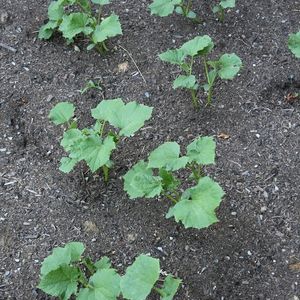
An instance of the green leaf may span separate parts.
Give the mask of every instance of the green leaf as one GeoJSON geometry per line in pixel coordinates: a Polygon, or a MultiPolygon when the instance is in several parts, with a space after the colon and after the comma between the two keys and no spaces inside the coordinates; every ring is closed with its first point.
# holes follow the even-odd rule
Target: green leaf
{"type": "Polygon", "coordinates": [[[97,262],[96,261],[94,265],[98,270],[105,269],[109,269],[111,267],[111,263],[109,258],[106,256],[103,257],[99,260],[97,262]]]}
{"type": "Polygon", "coordinates": [[[183,157],[179,157],[180,153],[180,146],[175,142],[166,142],[150,153],[149,159],[148,168],[164,168],[168,171],[175,171],[185,167],[188,161],[188,158],[184,156],[183,157]]]}
{"type": "Polygon", "coordinates": [[[84,159],[90,168],[92,172],[96,172],[99,168],[105,165],[109,162],[111,153],[116,147],[113,137],[108,136],[103,140],[97,135],[91,135],[84,140],[81,144],[81,159],[84,159]]]}
{"type": "Polygon", "coordinates": [[[71,172],[74,167],[78,162],[78,160],[74,158],[64,157],[63,157],[60,162],[60,165],[59,170],[65,173],[67,173],[71,172]]]}
{"type": "Polygon", "coordinates": [[[218,4],[219,5],[215,5],[212,9],[213,13],[219,13],[222,9],[222,7],[218,4]]]}
{"type": "Polygon", "coordinates": [[[94,109],[92,109],[92,114],[93,118],[108,121],[112,125],[120,129],[119,135],[123,135],[128,137],[131,136],[139,129],[143,126],[145,121],[151,118],[153,108],[143,105],[139,104],[134,101],[130,102],[125,105],[121,99],[115,99],[111,100],[104,100],[94,109]]]}
{"type": "Polygon", "coordinates": [[[126,273],[121,280],[121,291],[124,297],[124,298],[132,300],[145,300],[150,293],[154,285],[159,278],[159,274],[160,270],[159,260],[145,255],[140,255],[131,266],[127,268],[126,273]]]}
{"type": "Polygon", "coordinates": [[[211,39],[208,35],[203,35],[205,36],[198,36],[191,40],[183,44],[181,48],[180,49],[186,53],[186,55],[194,56],[197,55],[203,55],[207,54],[213,49],[214,45],[214,44],[211,39]]]}
{"type": "Polygon", "coordinates": [[[224,194],[223,190],[218,184],[208,177],[203,177],[198,182],[197,186],[187,190],[178,203],[170,209],[166,217],[169,218],[173,216],[175,217],[176,223],[180,221],[184,224],[185,228],[191,228],[189,227],[200,229],[205,228],[218,221],[217,216],[216,218],[215,210],[219,205],[224,194]]]}
{"type": "Polygon", "coordinates": [[[186,57],[186,55],[184,51],[180,49],[176,49],[174,50],[169,50],[165,52],[160,54],[159,57],[162,61],[169,62],[169,63],[177,65],[181,65],[184,61],[186,57]]]}
{"type": "Polygon", "coordinates": [[[94,4],[103,5],[105,5],[110,4],[110,0],[91,0],[94,4]]]}
{"type": "Polygon", "coordinates": [[[66,300],[70,298],[72,294],[76,294],[78,285],[77,281],[79,277],[80,273],[78,269],[67,265],[65,265],[59,267],[59,268],[48,273],[42,277],[40,282],[38,288],[42,290],[49,295],[54,296],[60,297],[60,299],[66,300]]]}
{"type": "Polygon", "coordinates": [[[179,279],[172,277],[174,276],[168,275],[165,280],[164,283],[163,288],[159,290],[162,294],[161,300],[172,300],[176,293],[182,281],[179,279]]]}
{"type": "Polygon", "coordinates": [[[45,40],[49,39],[52,35],[55,29],[58,25],[57,26],[57,21],[54,21],[50,20],[50,21],[41,27],[39,31],[38,38],[41,39],[45,39],[45,40]]]}
{"type": "Polygon", "coordinates": [[[101,270],[97,270],[95,274],[90,278],[89,283],[90,287],[81,289],[77,297],[77,300],[116,300],[120,293],[120,277],[114,269],[103,269],[101,270]]]}
{"type": "Polygon", "coordinates": [[[180,185],[180,181],[172,175],[172,173],[167,171],[163,168],[159,170],[159,175],[162,179],[162,182],[163,190],[173,191],[174,190],[180,185]]]}
{"type": "Polygon", "coordinates": [[[147,163],[140,161],[130,170],[124,175],[124,189],[128,194],[131,200],[132,199],[141,197],[152,198],[161,193],[162,189],[162,179],[157,176],[153,176],[153,171],[147,167],[147,163]]]}
{"type": "Polygon", "coordinates": [[[73,150],[73,146],[76,145],[78,145],[85,137],[79,129],[75,128],[71,129],[70,129],[64,132],[64,134],[60,144],[64,149],[64,150],[68,152],[73,150]]]}
{"type": "Polygon", "coordinates": [[[224,9],[229,8],[234,8],[236,4],[235,2],[237,1],[233,0],[223,0],[220,2],[220,6],[224,9]]]}
{"type": "Polygon", "coordinates": [[[288,47],[293,54],[298,58],[300,58],[300,30],[299,32],[290,34],[288,40],[288,47]]]}
{"type": "Polygon", "coordinates": [[[196,85],[196,77],[193,75],[185,76],[187,75],[181,75],[177,77],[173,83],[173,88],[175,89],[180,88],[195,89],[196,85]]]}
{"type": "Polygon", "coordinates": [[[234,78],[239,71],[242,65],[242,61],[241,60],[236,54],[232,53],[233,54],[223,54],[218,61],[219,65],[218,75],[219,75],[221,79],[226,79],[230,80],[234,78]]]}
{"type": "Polygon", "coordinates": [[[196,19],[197,17],[196,13],[192,11],[189,11],[187,15],[187,18],[192,19],[196,19]]]}
{"type": "Polygon", "coordinates": [[[89,26],[91,24],[91,20],[88,14],[77,12],[79,13],[72,13],[69,15],[64,15],[63,18],[62,22],[59,27],[59,29],[63,34],[63,35],[66,39],[71,40],[77,35],[81,33],[88,35],[94,30],[89,26]]]}
{"type": "Polygon", "coordinates": [[[52,1],[49,6],[48,9],[48,16],[49,20],[56,21],[58,21],[62,19],[64,13],[64,9],[62,1],[52,1]]]}
{"type": "Polygon", "coordinates": [[[175,6],[181,4],[182,0],[154,0],[152,4],[150,5],[149,6],[152,15],[157,15],[161,17],[164,17],[169,15],[173,13],[175,6]]]}
{"type": "Polygon", "coordinates": [[[58,268],[63,265],[69,264],[71,262],[79,260],[81,256],[85,249],[83,244],[78,242],[72,242],[65,245],[67,246],[64,247],[58,247],[54,248],[52,254],[45,258],[42,264],[41,273],[43,276],[52,271],[58,268]]]}
{"type": "Polygon", "coordinates": [[[122,34],[122,30],[121,25],[119,21],[119,17],[117,15],[113,14],[112,15],[106,18],[102,21],[100,25],[97,25],[94,32],[93,33],[92,37],[93,43],[100,43],[106,40],[107,38],[122,34]]]}
{"type": "Polygon", "coordinates": [[[216,144],[212,137],[199,137],[199,138],[195,140],[190,144],[187,147],[187,155],[189,159],[189,162],[195,162],[201,165],[215,164],[215,154],[216,144]]]}
{"type": "Polygon", "coordinates": [[[56,104],[54,108],[52,108],[49,114],[49,118],[55,125],[59,125],[68,122],[74,115],[75,109],[74,105],[68,102],[61,102],[57,104],[56,104]]]}

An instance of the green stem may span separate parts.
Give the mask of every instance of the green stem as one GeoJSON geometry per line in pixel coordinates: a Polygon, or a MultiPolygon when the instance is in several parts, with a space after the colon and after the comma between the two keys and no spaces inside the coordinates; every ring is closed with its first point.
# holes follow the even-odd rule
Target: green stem
{"type": "Polygon", "coordinates": [[[199,105],[196,93],[196,90],[192,89],[190,89],[191,94],[193,103],[193,105],[197,110],[199,107],[199,105]]]}
{"type": "Polygon", "coordinates": [[[206,57],[203,58],[203,59],[205,71],[205,73],[208,85],[209,85],[207,100],[207,105],[210,106],[212,98],[213,85],[214,81],[210,81],[210,79],[208,69],[208,65],[206,59],[206,57]]]}
{"type": "Polygon", "coordinates": [[[104,178],[105,183],[107,183],[109,180],[109,168],[105,165],[103,166],[102,167],[104,178]]]}
{"type": "Polygon", "coordinates": [[[97,24],[100,24],[101,20],[102,10],[102,6],[100,5],[99,7],[97,19],[97,24]]]}
{"type": "Polygon", "coordinates": [[[99,134],[100,134],[100,137],[104,136],[103,135],[106,123],[106,121],[103,121],[102,125],[101,126],[99,134]]]}
{"type": "Polygon", "coordinates": [[[104,51],[104,52],[108,52],[109,50],[106,45],[104,41],[102,42],[101,43],[102,47],[104,51]]]}
{"type": "Polygon", "coordinates": [[[159,294],[160,296],[164,296],[164,295],[161,290],[162,289],[156,288],[158,287],[153,287],[153,290],[159,294]]]}
{"type": "Polygon", "coordinates": [[[223,24],[225,16],[224,10],[225,9],[221,8],[219,16],[219,19],[223,24]]]}
{"type": "Polygon", "coordinates": [[[82,262],[83,264],[92,275],[95,273],[94,269],[92,269],[90,265],[87,263],[85,259],[83,259],[82,262]]]}
{"type": "Polygon", "coordinates": [[[85,276],[79,268],[80,272],[80,277],[78,278],[78,282],[82,284],[85,288],[93,288],[90,284],[89,286],[87,279],[86,280],[85,276]]]}
{"type": "Polygon", "coordinates": [[[168,194],[165,192],[162,194],[174,203],[176,203],[174,204],[178,203],[178,200],[174,198],[174,197],[169,194],[168,194]]]}

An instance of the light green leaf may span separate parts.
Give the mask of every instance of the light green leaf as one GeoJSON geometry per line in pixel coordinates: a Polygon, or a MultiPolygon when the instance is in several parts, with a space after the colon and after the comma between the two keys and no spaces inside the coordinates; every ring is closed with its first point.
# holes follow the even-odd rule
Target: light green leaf
{"type": "Polygon", "coordinates": [[[174,50],[169,50],[165,52],[160,54],[159,57],[162,61],[169,62],[169,63],[177,65],[181,65],[184,61],[186,57],[186,55],[184,51],[180,49],[176,49],[174,50]]]}
{"type": "Polygon", "coordinates": [[[153,171],[147,168],[147,163],[140,161],[127,172],[124,176],[124,189],[128,194],[131,200],[132,199],[141,197],[152,198],[161,193],[162,189],[162,179],[157,176],[153,176],[153,171]]]}
{"type": "Polygon", "coordinates": [[[65,247],[58,247],[54,248],[52,254],[45,258],[42,264],[41,273],[43,276],[52,271],[58,268],[63,265],[68,264],[73,261],[76,261],[80,259],[80,257],[84,251],[84,246],[82,243],[76,242],[67,243],[65,247]]]}
{"type": "Polygon", "coordinates": [[[299,32],[290,34],[288,40],[288,47],[293,54],[298,58],[300,58],[300,30],[299,32]]]}
{"type": "Polygon", "coordinates": [[[94,265],[98,270],[103,269],[109,269],[111,267],[111,263],[109,258],[106,256],[103,257],[99,260],[97,262],[96,261],[94,265]]]}
{"type": "Polygon", "coordinates": [[[218,221],[217,216],[216,218],[215,210],[219,205],[224,194],[223,190],[218,184],[208,177],[203,177],[198,182],[197,186],[187,190],[178,203],[170,209],[166,217],[169,218],[173,216],[175,217],[176,223],[180,221],[184,224],[185,228],[191,228],[189,227],[200,229],[205,228],[218,221]]]}
{"type": "Polygon", "coordinates": [[[219,75],[221,79],[226,79],[230,80],[234,78],[236,76],[240,69],[242,65],[242,61],[241,60],[236,54],[232,53],[233,54],[223,54],[220,58],[218,62],[219,66],[218,75],[219,75]]]}
{"type": "Polygon", "coordinates": [[[103,5],[105,5],[110,4],[110,0],[91,0],[94,4],[103,5]]]}
{"type": "Polygon", "coordinates": [[[212,9],[213,13],[219,13],[222,9],[222,7],[218,4],[219,5],[215,5],[212,9]]]}
{"type": "MultiPolygon", "coordinates": [[[[73,147],[74,149],[73,145],[78,146],[81,141],[86,138],[79,129],[75,128],[71,129],[70,129],[64,132],[64,134],[60,144],[67,152],[74,150],[73,147]]],[[[75,158],[74,155],[73,158],[75,158]]]]}
{"type": "Polygon", "coordinates": [[[41,39],[45,39],[45,40],[49,39],[52,35],[54,31],[54,29],[58,26],[56,21],[49,20],[45,25],[41,26],[40,30],[39,31],[38,38],[41,39]]]}
{"type": "Polygon", "coordinates": [[[234,8],[236,4],[235,2],[237,1],[234,0],[221,0],[220,5],[223,9],[230,8],[234,8]]]}
{"type": "Polygon", "coordinates": [[[196,77],[193,75],[185,76],[187,75],[181,75],[177,77],[173,83],[173,88],[175,89],[180,88],[195,89],[196,85],[196,77]]]}
{"type": "Polygon", "coordinates": [[[192,19],[196,19],[197,16],[195,12],[191,11],[189,11],[187,15],[187,18],[192,19]]]}
{"type": "Polygon", "coordinates": [[[107,38],[122,34],[122,30],[121,25],[119,21],[119,17],[117,15],[113,14],[112,15],[106,18],[102,21],[100,25],[97,25],[94,32],[93,31],[92,39],[95,44],[105,41],[107,38]]]}
{"type": "Polygon", "coordinates": [[[152,15],[157,15],[161,17],[164,17],[169,15],[173,13],[175,6],[181,4],[182,0],[154,0],[152,4],[150,5],[149,6],[152,15]]]}
{"type": "Polygon", "coordinates": [[[160,290],[162,294],[161,300],[172,300],[176,293],[182,281],[181,280],[170,275],[168,275],[164,281],[164,284],[162,289],[160,289],[160,290]]]}
{"type": "Polygon", "coordinates": [[[52,108],[49,114],[49,118],[55,125],[59,125],[68,122],[74,115],[75,109],[74,105],[68,102],[61,102],[57,104],[56,104],[54,108],[52,108]]]}
{"type": "Polygon", "coordinates": [[[59,267],[59,268],[48,273],[42,277],[40,282],[38,288],[42,290],[49,295],[54,296],[60,297],[60,299],[66,300],[70,298],[72,294],[76,294],[78,285],[77,281],[79,277],[80,273],[78,269],[67,265],[65,265],[59,267]]]}
{"type": "Polygon", "coordinates": [[[214,44],[211,39],[208,35],[203,35],[205,36],[198,36],[191,40],[183,44],[181,48],[179,48],[187,54],[185,55],[189,55],[191,56],[208,54],[212,49],[214,46],[214,44]]]}
{"type": "Polygon", "coordinates": [[[78,162],[78,160],[73,158],[66,157],[62,157],[61,162],[60,160],[60,165],[59,170],[65,173],[67,173],[71,172],[74,167],[78,162]]]}
{"type": "Polygon", "coordinates": [[[77,12],[79,13],[72,13],[69,15],[64,15],[63,18],[62,22],[59,27],[59,29],[63,34],[63,35],[66,39],[71,40],[78,34],[81,33],[85,33],[83,34],[88,35],[94,30],[89,26],[91,23],[91,19],[90,19],[88,14],[77,12]]]}
{"type": "Polygon", "coordinates": [[[128,137],[132,135],[139,129],[143,126],[145,121],[151,118],[153,108],[143,105],[139,104],[134,101],[130,102],[125,105],[121,99],[115,99],[113,100],[103,100],[96,108],[92,110],[92,115],[95,119],[99,119],[107,121],[112,125],[120,129],[119,135],[123,135],[128,137]]]}
{"type": "Polygon", "coordinates": [[[91,287],[87,288],[82,288],[77,296],[77,300],[116,300],[120,293],[120,277],[114,269],[104,269],[100,270],[97,270],[95,274],[90,278],[89,283],[91,287]]]}
{"type": "Polygon", "coordinates": [[[180,146],[175,142],[166,142],[160,146],[150,153],[149,159],[148,168],[164,168],[168,171],[175,171],[185,167],[188,161],[188,158],[184,156],[183,157],[179,157],[180,153],[180,146]]]}
{"type": "Polygon", "coordinates": [[[97,135],[91,135],[84,140],[81,144],[81,159],[84,159],[90,168],[92,172],[96,172],[99,168],[107,164],[109,161],[111,153],[116,147],[113,137],[108,136],[103,140],[97,135]]]}
{"type": "Polygon", "coordinates": [[[58,21],[62,19],[64,13],[64,9],[63,4],[61,1],[52,1],[49,6],[48,9],[48,16],[49,20],[56,21],[58,21]]]}
{"type": "Polygon", "coordinates": [[[189,159],[189,162],[195,162],[201,165],[215,164],[215,154],[216,144],[212,137],[199,137],[199,138],[195,140],[190,144],[187,147],[187,155],[189,159]]]}
{"type": "Polygon", "coordinates": [[[132,300],[145,300],[150,293],[154,285],[159,278],[159,274],[160,270],[159,260],[145,255],[140,255],[131,266],[127,268],[126,273],[121,280],[121,291],[124,297],[124,298],[132,300]]]}

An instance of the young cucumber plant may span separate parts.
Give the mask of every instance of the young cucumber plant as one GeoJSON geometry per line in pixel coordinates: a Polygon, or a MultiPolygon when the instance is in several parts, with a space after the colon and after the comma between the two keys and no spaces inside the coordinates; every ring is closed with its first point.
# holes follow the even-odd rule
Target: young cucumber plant
{"type": "Polygon", "coordinates": [[[106,40],[111,37],[122,34],[121,24],[120,24],[118,15],[112,14],[107,18],[102,18],[103,6],[109,4],[111,0],[57,0],[51,2],[48,8],[48,22],[39,29],[39,39],[49,39],[56,29],[57,30],[62,33],[63,37],[66,39],[68,44],[73,43],[75,38],[80,34],[82,34],[89,39],[90,43],[87,48],[89,50],[95,47],[100,53],[108,51],[106,44],[106,40]],[[92,9],[92,3],[98,6],[98,12],[95,16],[92,9]],[[71,13],[69,13],[69,8],[71,5],[73,9],[71,13]]]}
{"type": "Polygon", "coordinates": [[[213,11],[214,13],[218,13],[219,17],[219,19],[222,23],[224,20],[225,14],[225,10],[229,8],[234,8],[236,4],[236,0],[221,0],[218,4],[213,7],[213,11]]]}
{"type": "Polygon", "coordinates": [[[192,0],[154,0],[149,6],[152,15],[157,15],[161,17],[164,17],[169,15],[173,13],[174,11],[179,14],[190,19],[195,22],[200,22],[200,21],[197,17],[196,13],[191,10],[192,8],[192,0]]]}
{"type": "Polygon", "coordinates": [[[218,221],[214,210],[219,206],[224,193],[221,187],[209,177],[205,176],[203,166],[215,163],[215,149],[216,145],[212,137],[200,137],[187,146],[187,156],[180,156],[180,146],[175,142],[167,142],[163,144],[156,149],[149,155],[148,162],[142,161],[138,162],[124,177],[124,189],[128,194],[131,200],[139,197],[152,198],[159,195],[164,196],[171,201],[173,205],[168,211],[166,218],[175,217],[176,222],[182,222],[186,229],[190,227],[199,229],[204,228],[218,221]],[[190,178],[194,181],[196,185],[187,189],[182,193],[179,187],[181,183],[179,179],[175,177],[174,172],[182,169],[188,169],[191,173],[190,178]]]}
{"type": "Polygon", "coordinates": [[[288,40],[288,46],[291,52],[298,58],[300,58],[300,30],[299,32],[290,34],[288,40]]]}
{"type": "Polygon", "coordinates": [[[193,104],[196,108],[200,105],[197,96],[197,92],[200,87],[195,75],[193,75],[193,67],[197,58],[201,58],[204,66],[205,77],[207,82],[202,86],[207,94],[207,105],[210,105],[212,98],[214,85],[217,78],[229,80],[233,79],[239,71],[242,65],[241,59],[235,54],[224,54],[217,60],[213,61],[207,59],[208,54],[212,51],[214,44],[210,37],[206,35],[202,36],[198,36],[182,45],[179,49],[169,50],[159,55],[161,60],[173,64],[178,65],[185,74],[183,75],[179,75],[175,80],[173,84],[173,89],[181,88],[188,89],[191,93],[193,104]]]}
{"type": "Polygon", "coordinates": [[[61,144],[65,151],[69,153],[69,157],[63,157],[61,160],[60,170],[68,174],[78,162],[82,160],[86,162],[92,172],[96,172],[100,168],[102,168],[106,183],[109,178],[109,169],[112,167],[113,163],[110,159],[112,153],[121,137],[130,137],[145,124],[143,123],[150,118],[152,114],[152,107],[139,104],[134,101],[126,104],[120,99],[114,99],[112,100],[104,100],[100,102],[96,108],[91,110],[92,116],[96,121],[94,125],[90,128],[78,129],[76,120],[74,117],[75,108],[73,104],[66,102],[59,103],[50,111],[49,118],[55,125],[67,124],[67,129],[64,133],[61,144]],[[119,129],[119,132],[105,129],[108,124],[119,129]]]}
{"type": "Polygon", "coordinates": [[[85,247],[81,242],[71,242],[62,247],[54,248],[52,254],[45,258],[42,264],[40,278],[39,288],[47,294],[65,300],[70,299],[73,295],[78,300],[98,299],[107,300],[114,300],[121,296],[125,299],[134,300],[143,300],[154,290],[159,294],[161,300],[172,300],[178,289],[181,283],[181,280],[170,275],[166,277],[162,285],[156,286],[160,276],[160,265],[159,260],[145,255],[138,256],[133,264],[127,268],[125,275],[120,276],[112,266],[108,257],[103,257],[94,263],[89,257],[82,257],[85,247]]]}

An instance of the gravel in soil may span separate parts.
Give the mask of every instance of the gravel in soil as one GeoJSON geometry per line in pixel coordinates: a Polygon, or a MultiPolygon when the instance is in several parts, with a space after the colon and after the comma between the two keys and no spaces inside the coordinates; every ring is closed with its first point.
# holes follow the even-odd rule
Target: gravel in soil
{"type": "MultiPolygon", "coordinates": [[[[165,18],[151,17],[147,7],[150,1],[117,1],[108,8],[120,15],[124,35],[109,42],[112,52],[103,57],[92,51],[86,53],[84,40],[77,44],[81,51],[77,52],[57,34],[50,42],[37,41],[37,31],[46,18],[48,1],[36,0],[3,0],[0,10],[0,42],[12,48],[0,47],[0,278],[0,299],[49,299],[36,288],[41,262],[55,246],[74,240],[85,242],[90,255],[95,258],[108,254],[123,271],[139,253],[148,253],[160,259],[163,269],[182,278],[185,283],[175,299],[299,299],[299,269],[292,267],[299,262],[300,163],[300,100],[289,103],[284,99],[289,93],[300,92],[299,62],[287,50],[287,35],[299,28],[299,1],[290,0],[282,1],[237,1],[237,7],[227,14],[223,24],[216,20],[205,1],[195,1],[196,11],[206,20],[203,25],[195,25],[175,15],[165,18]],[[226,195],[218,212],[220,222],[204,230],[186,230],[172,220],[164,219],[169,204],[163,199],[130,201],[123,191],[121,176],[136,162],[160,144],[168,140],[177,141],[184,147],[199,135],[214,135],[217,142],[217,164],[206,171],[225,188],[226,195]],[[100,176],[91,176],[84,165],[79,165],[70,175],[62,174],[57,168],[63,152],[58,143],[63,130],[50,124],[46,116],[53,105],[61,100],[73,102],[77,108],[77,116],[82,125],[91,125],[90,111],[103,97],[107,99],[121,97],[127,101],[134,100],[154,107],[154,116],[139,133],[123,142],[114,154],[116,165],[106,186],[100,176]],[[232,82],[219,82],[216,87],[212,107],[194,111],[189,95],[183,91],[173,91],[171,82],[177,74],[177,69],[160,61],[157,55],[169,48],[177,47],[198,34],[209,34],[216,43],[213,58],[225,52],[234,52],[242,58],[244,66],[238,77],[232,82]],[[100,80],[104,88],[103,93],[91,91],[82,96],[78,91],[89,79],[100,80]],[[120,46],[129,51],[143,74],[145,83],[127,53],[120,46]],[[128,61],[128,70],[118,73],[118,65],[128,61]],[[230,135],[227,141],[217,137],[221,133],[230,135]]],[[[197,72],[202,73],[201,66],[196,66],[197,72]]]]}

